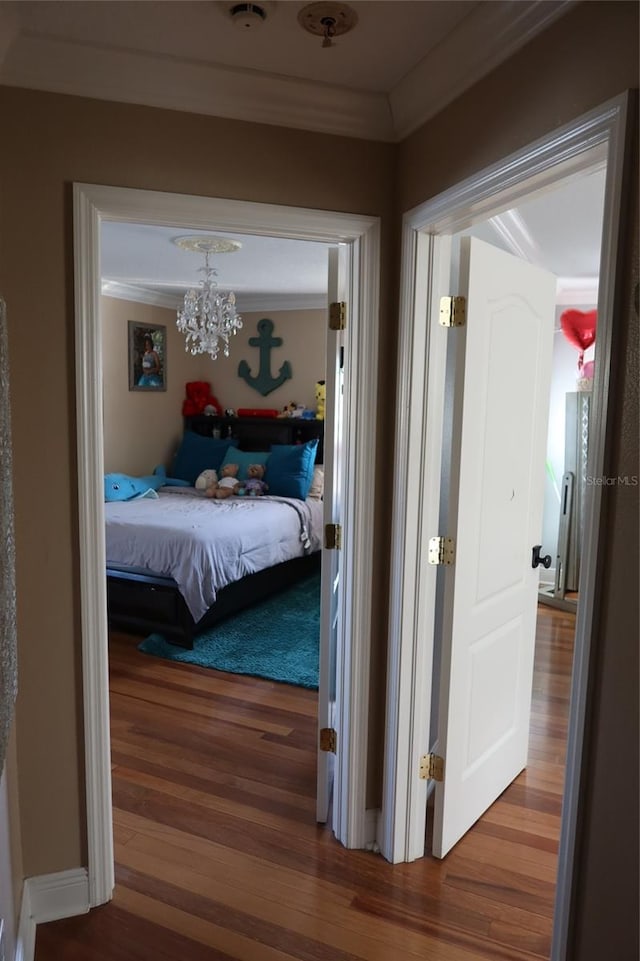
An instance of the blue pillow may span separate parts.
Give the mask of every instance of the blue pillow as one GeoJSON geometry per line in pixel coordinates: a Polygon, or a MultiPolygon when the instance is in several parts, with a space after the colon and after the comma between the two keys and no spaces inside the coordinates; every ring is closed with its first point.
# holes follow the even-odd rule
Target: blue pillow
{"type": "Polygon", "coordinates": [[[270,458],[267,466],[265,479],[269,486],[269,494],[280,496],[296,498],[304,500],[307,496],[312,483],[318,439],[314,439],[300,445],[272,445],[270,458]]]}
{"type": "Polygon", "coordinates": [[[192,487],[201,472],[206,469],[213,469],[218,470],[226,451],[233,442],[229,439],[219,439],[198,434],[191,431],[185,431],[180,445],[175,455],[171,471],[171,476],[188,482],[192,487]]]}
{"type": "Polygon", "coordinates": [[[230,463],[238,465],[238,470],[237,479],[243,481],[248,479],[247,469],[250,464],[260,464],[266,466],[270,456],[270,452],[256,451],[242,451],[235,447],[230,446],[227,450],[220,466],[222,468],[226,464],[230,463]]]}

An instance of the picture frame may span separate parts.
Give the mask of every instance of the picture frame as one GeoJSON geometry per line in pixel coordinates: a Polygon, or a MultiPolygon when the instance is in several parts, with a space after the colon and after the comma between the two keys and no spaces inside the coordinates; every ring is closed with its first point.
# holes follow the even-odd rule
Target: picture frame
{"type": "Polygon", "coordinates": [[[129,391],[167,391],[167,353],[166,326],[143,324],[133,321],[128,321],[128,347],[129,391]]]}

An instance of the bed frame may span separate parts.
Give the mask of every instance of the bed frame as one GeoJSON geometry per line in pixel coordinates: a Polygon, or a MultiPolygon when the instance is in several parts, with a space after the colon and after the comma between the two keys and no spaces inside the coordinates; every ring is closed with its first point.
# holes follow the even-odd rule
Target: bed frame
{"type": "MultiPolygon", "coordinates": [[[[194,636],[199,632],[289,586],[320,569],[320,552],[296,558],[247,576],[221,589],[214,604],[199,621],[195,622],[173,578],[147,574],[115,566],[107,567],[107,603],[109,626],[143,636],[156,632],[163,634],[170,642],[192,649],[194,636]]],[[[185,429],[209,436],[219,432],[221,437],[231,437],[241,450],[268,450],[272,443],[299,443],[315,438],[319,440],[316,462],[322,463],[323,422],[290,418],[223,418],[205,416],[185,418],[185,429]]]]}

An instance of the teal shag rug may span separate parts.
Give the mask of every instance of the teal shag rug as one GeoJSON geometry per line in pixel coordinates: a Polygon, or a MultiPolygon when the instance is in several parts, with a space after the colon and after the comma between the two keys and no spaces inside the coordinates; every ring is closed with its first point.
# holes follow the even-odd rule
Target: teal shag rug
{"type": "Polygon", "coordinates": [[[153,633],[137,646],[142,652],[181,663],[188,663],[227,672],[255,676],[311,689],[318,689],[320,604],[320,574],[314,575],[195,636],[193,650],[188,650],[170,643],[160,634],[153,633]]]}

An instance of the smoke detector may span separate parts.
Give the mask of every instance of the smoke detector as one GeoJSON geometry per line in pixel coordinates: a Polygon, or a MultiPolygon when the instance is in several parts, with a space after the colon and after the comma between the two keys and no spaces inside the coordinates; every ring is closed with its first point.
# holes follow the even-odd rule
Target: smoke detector
{"type": "Polygon", "coordinates": [[[355,27],[358,21],[358,17],[354,9],[350,7],[345,3],[322,0],[308,4],[298,12],[298,22],[307,31],[323,38],[322,47],[333,47],[333,38],[349,31],[355,27]]]}
{"type": "Polygon", "coordinates": [[[255,31],[267,19],[267,4],[263,3],[235,3],[227,7],[234,26],[241,31],[255,31]]]}

